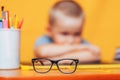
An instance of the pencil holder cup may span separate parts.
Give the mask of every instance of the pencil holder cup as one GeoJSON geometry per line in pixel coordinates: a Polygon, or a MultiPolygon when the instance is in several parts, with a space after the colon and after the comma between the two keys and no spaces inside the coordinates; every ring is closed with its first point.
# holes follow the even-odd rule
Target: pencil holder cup
{"type": "Polygon", "coordinates": [[[20,30],[10,29],[0,29],[0,69],[18,69],[20,66],[20,30]]]}

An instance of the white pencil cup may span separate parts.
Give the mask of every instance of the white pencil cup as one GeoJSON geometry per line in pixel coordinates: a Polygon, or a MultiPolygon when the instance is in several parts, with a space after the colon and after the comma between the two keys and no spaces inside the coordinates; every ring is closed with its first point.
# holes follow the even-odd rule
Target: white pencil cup
{"type": "Polygon", "coordinates": [[[0,69],[18,69],[20,66],[20,30],[10,29],[0,29],[0,69]]]}

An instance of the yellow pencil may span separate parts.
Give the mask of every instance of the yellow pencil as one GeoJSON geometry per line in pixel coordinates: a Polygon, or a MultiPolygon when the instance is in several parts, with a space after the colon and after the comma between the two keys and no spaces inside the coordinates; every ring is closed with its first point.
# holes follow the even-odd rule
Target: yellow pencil
{"type": "Polygon", "coordinates": [[[10,17],[9,19],[10,23],[9,21],[10,29],[13,25],[12,22],[12,18],[10,17]]]}
{"type": "Polygon", "coordinates": [[[16,30],[18,26],[18,17],[15,15],[14,27],[16,30]]]}

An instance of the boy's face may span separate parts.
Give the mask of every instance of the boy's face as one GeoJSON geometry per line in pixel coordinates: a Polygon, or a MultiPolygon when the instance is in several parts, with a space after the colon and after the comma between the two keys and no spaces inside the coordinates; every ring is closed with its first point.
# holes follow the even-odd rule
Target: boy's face
{"type": "Polygon", "coordinates": [[[50,30],[51,36],[54,42],[58,44],[71,44],[69,45],[74,44],[80,44],[80,42],[82,38],[81,39],[82,28],[83,20],[78,19],[74,18],[69,18],[71,19],[57,19],[54,23],[54,25],[50,27],[50,30]]]}

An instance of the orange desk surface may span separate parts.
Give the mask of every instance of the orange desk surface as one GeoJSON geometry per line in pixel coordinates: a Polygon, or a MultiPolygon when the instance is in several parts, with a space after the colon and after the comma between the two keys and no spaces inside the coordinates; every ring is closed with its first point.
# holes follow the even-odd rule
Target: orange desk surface
{"type": "Polygon", "coordinates": [[[32,70],[0,70],[0,80],[120,80],[120,69],[80,69],[75,72],[76,73],[70,74],[63,74],[61,73],[57,70],[53,70],[46,74],[41,74],[37,73],[32,70]]]}

